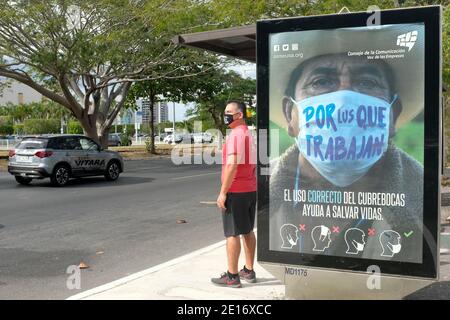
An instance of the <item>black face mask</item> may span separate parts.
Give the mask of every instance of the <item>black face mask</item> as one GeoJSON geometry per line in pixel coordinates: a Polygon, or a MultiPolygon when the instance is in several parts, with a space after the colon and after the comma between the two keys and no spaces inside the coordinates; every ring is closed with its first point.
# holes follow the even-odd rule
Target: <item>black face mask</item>
{"type": "Polygon", "coordinates": [[[228,126],[233,122],[235,121],[233,117],[233,116],[238,113],[234,113],[236,114],[224,114],[224,124],[228,126]]]}

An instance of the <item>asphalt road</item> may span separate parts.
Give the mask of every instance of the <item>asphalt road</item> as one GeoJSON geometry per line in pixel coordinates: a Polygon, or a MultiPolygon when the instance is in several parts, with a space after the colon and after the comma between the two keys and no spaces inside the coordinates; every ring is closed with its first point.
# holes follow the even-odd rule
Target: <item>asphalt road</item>
{"type": "Polygon", "coordinates": [[[214,205],[200,202],[215,201],[220,185],[220,168],[216,165],[175,165],[168,159],[126,161],[126,170],[116,182],[106,182],[103,177],[96,177],[73,180],[65,188],[53,188],[47,180],[34,181],[30,186],[19,186],[11,175],[0,171],[0,299],[63,299],[80,292],[118,279],[188,253],[223,239],[220,213],[214,205]],[[81,271],[81,290],[68,290],[66,283],[68,278],[67,267],[78,264],[82,261],[91,267],[81,271]],[[177,219],[185,219],[187,223],[177,225],[177,219]]]}

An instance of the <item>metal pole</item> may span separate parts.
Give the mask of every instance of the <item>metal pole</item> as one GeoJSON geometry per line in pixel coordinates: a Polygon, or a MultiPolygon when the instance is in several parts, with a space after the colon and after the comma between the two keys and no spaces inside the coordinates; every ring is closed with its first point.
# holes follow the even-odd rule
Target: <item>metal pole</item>
{"type": "Polygon", "coordinates": [[[172,141],[172,145],[175,145],[175,102],[173,102],[173,128],[172,141]]]}
{"type": "Polygon", "coordinates": [[[138,144],[138,131],[139,133],[137,118],[137,112],[136,110],[134,115],[135,121],[135,143],[138,144]]]}

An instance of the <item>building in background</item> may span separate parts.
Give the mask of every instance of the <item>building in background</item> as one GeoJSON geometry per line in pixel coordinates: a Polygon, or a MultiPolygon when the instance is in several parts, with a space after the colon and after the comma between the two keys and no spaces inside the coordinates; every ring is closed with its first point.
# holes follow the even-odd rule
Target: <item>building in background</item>
{"type": "MultiPolygon", "coordinates": [[[[156,102],[154,108],[153,120],[154,124],[158,124],[162,122],[165,122],[169,120],[168,115],[168,105],[166,101],[159,101],[161,102],[156,102]]],[[[141,99],[142,113],[142,122],[145,123],[149,123],[150,115],[150,101],[145,99],[141,99]]],[[[139,102],[138,105],[139,107],[139,102]]]]}
{"type": "MultiPolygon", "coordinates": [[[[44,96],[35,90],[28,86],[22,83],[12,80],[8,80],[9,84],[8,87],[4,88],[2,92],[0,92],[0,105],[5,105],[9,103],[17,105],[18,104],[27,104],[35,102],[42,102],[45,98],[44,96]]],[[[5,81],[7,80],[0,79],[0,81],[5,81]]]]}
{"type": "Polygon", "coordinates": [[[169,121],[169,111],[168,102],[166,101],[161,101],[163,102],[159,102],[159,106],[158,108],[159,112],[158,119],[159,123],[169,121]]]}
{"type": "MultiPolygon", "coordinates": [[[[150,116],[150,102],[146,99],[140,98],[136,100],[137,110],[132,110],[130,109],[121,111],[119,116],[114,120],[114,125],[129,124],[137,124],[139,129],[142,124],[148,124],[150,116]]],[[[155,126],[160,123],[169,121],[169,110],[167,101],[156,102],[154,109],[153,120],[155,126]]]]}
{"type": "MultiPolygon", "coordinates": [[[[167,101],[162,101],[160,102],[156,102],[153,111],[153,123],[156,124],[167,121],[169,121],[169,109],[167,101]]],[[[142,112],[142,123],[149,123],[150,117],[150,102],[146,99],[140,98],[135,102],[138,108],[137,112],[142,112]]],[[[134,114],[132,120],[131,118],[131,123],[135,123],[134,114]]]]}

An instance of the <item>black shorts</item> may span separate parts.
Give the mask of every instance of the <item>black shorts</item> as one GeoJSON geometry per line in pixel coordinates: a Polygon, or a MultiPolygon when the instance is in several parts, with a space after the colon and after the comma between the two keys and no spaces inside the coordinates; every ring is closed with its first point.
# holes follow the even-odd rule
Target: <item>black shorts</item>
{"type": "Polygon", "coordinates": [[[246,234],[252,231],[254,227],[256,207],[256,192],[248,192],[244,193],[227,193],[227,197],[225,203],[226,210],[222,215],[224,233],[225,237],[236,236],[246,234]]]}

